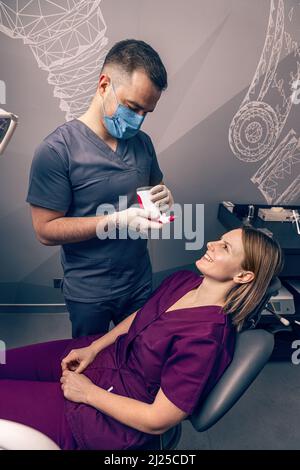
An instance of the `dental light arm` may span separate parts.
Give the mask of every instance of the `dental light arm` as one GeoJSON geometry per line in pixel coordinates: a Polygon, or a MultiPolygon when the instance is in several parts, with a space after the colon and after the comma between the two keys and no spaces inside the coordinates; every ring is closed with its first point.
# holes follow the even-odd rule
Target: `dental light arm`
{"type": "Polygon", "coordinates": [[[17,125],[18,121],[18,116],[12,113],[8,112],[3,109],[0,108],[0,155],[3,153],[10,140],[11,139],[17,125]]]}

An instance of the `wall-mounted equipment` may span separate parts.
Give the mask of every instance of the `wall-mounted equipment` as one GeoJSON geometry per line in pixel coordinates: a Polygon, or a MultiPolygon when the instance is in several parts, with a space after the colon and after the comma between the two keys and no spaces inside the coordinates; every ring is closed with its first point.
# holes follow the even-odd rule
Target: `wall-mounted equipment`
{"type": "Polygon", "coordinates": [[[13,134],[16,128],[18,121],[18,116],[12,113],[8,112],[3,109],[0,108],[0,155],[3,153],[13,134]]]}

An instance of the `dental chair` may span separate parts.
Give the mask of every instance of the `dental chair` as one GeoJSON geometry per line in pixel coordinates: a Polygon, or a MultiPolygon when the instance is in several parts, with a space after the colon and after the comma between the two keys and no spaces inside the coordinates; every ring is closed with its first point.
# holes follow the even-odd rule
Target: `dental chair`
{"type": "MultiPolygon", "coordinates": [[[[274,332],[256,328],[261,316],[261,312],[269,301],[270,297],[277,294],[281,286],[280,278],[274,277],[271,282],[262,300],[249,316],[243,330],[237,334],[234,356],[232,361],[223,374],[218,382],[209,393],[205,399],[200,403],[192,415],[187,418],[192,424],[194,428],[197,432],[202,432],[207,430],[219,421],[233,406],[238,401],[262,370],[269,359],[272,353],[274,346],[274,332]]],[[[176,449],[181,436],[181,424],[178,424],[160,436],[160,449],[176,449]]]]}

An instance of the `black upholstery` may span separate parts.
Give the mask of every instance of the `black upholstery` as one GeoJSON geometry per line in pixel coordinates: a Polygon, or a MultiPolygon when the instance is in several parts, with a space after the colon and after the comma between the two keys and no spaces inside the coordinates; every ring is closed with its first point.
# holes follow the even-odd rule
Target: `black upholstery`
{"type": "MultiPolygon", "coordinates": [[[[243,331],[237,334],[234,356],[232,361],[218,382],[189,418],[194,428],[199,432],[207,430],[223,417],[239,399],[255,379],[268,361],[272,353],[274,346],[274,338],[273,334],[262,329],[254,329],[259,321],[263,309],[269,300],[271,296],[276,294],[280,288],[281,284],[279,278],[274,278],[270,284],[263,299],[255,309],[244,327],[243,331]]],[[[161,448],[166,449],[175,449],[180,439],[181,429],[181,424],[167,431],[161,438],[161,448]]]]}

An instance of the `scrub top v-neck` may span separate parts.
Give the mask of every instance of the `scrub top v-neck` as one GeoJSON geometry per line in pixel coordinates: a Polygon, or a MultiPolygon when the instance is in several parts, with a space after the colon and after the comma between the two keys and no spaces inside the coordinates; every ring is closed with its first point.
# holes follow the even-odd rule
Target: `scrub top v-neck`
{"type": "Polygon", "coordinates": [[[115,151],[102,139],[90,128],[84,123],[78,119],[73,120],[73,125],[76,126],[79,131],[98,147],[100,151],[106,153],[107,157],[112,159],[118,160],[118,158],[122,162],[125,155],[128,147],[127,144],[127,140],[116,139],[117,141],[117,146],[115,151]]]}
{"type": "MultiPolygon", "coordinates": [[[[26,201],[32,204],[54,210],[64,212],[66,217],[90,217],[96,215],[100,205],[110,204],[116,210],[122,210],[137,203],[136,191],[137,187],[159,184],[163,178],[150,137],[141,130],[133,138],[125,140],[118,139],[116,150],[111,149],[97,134],[81,121],[75,119],[60,126],[43,140],[35,152],[31,168],[28,193],[26,201]],[[127,196],[127,205],[125,200],[119,204],[119,196],[127,196]]],[[[127,294],[151,280],[151,265],[147,248],[147,239],[132,240],[129,236],[125,239],[100,239],[96,237],[89,240],[76,243],[67,243],[61,246],[61,260],[64,271],[63,293],[66,298],[77,301],[92,302],[127,294]]]]}

